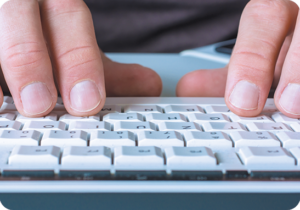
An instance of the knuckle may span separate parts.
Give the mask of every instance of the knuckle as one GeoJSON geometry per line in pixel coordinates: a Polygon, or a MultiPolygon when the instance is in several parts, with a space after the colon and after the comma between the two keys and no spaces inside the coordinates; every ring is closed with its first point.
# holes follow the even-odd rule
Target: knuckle
{"type": "Polygon", "coordinates": [[[11,46],[5,50],[5,59],[4,57],[5,62],[8,67],[8,68],[16,70],[19,69],[23,72],[24,68],[29,70],[34,68],[42,64],[42,61],[44,56],[44,52],[38,44],[33,42],[27,42],[25,43],[21,43],[11,46]]]}
{"type": "Polygon", "coordinates": [[[234,53],[234,60],[238,62],[236,63],[250,64],[256,64],[260,66],[260,69],[269,69],[274,65],[272,61],[273,60],[269,58],[270,56],[263,52],[258,52],[254,50],[250,49],[244,49],[234,53]]]}
{"type": "Polygon", "coordinates": [[[81,46],[77,47],[74,47],[66,51],[59,55],[57,60],[58,64],[58,66],[68,72],[72,71],[76,68],[78,68],[82,69],[82,66],[96,61],[100,58],[99,57],[92,46],[81,46]]]}
{"type": "Polygon", "coordinates": [[[230,67],[231,68],[236,69],[235,73],[240,77],[243,78],[250,78],[254,80],[255,81],[260,82],[258,81],[269,79],[265,77],[269,75],[271,80],[271,71],[269,70],[271,69],[258,67],[254,65],[248,65],[242,64],[238,63],[240,64],[235,64],[230,67]]]}
{"type": "Polygon", "coordinates": [[[251,0],[246,7],[249,11],[250,9],[250,14],[260,20],[281,21],[287,22],[286,21],[288,20],[290,12],[290,7],[288,1],[284,0],[251,0]]]}
{"type": "Polygon", "coordinates": [[[43,3],[42,8],[46,10],[52,14],[59,15],[71,13],[76,13],[80,12],[87,11],[87,7],[86,6],[82,0],[62,0],[64,1],[58,0],[48,0],[43,3]]]}

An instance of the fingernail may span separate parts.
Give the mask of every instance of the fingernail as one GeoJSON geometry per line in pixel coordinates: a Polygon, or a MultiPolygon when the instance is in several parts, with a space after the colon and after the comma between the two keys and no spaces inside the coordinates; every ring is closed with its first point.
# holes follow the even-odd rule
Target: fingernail
{"type": "Polygon", "coordinates": [[[289,84],[288,84],[282,93],[280,98],[279,103],[284,110],[289,113],[294,114],[300,114],[300,85],[298,84],[291,83],[289,84]]]}
{"type": "Polygon", "coordinates": [[[100,93],[95,83],[91,81],[87,80],[78,83],[73,87],[70,93],[70,95],[71,107],[75,110],[81,112],[85,112],[90,111],[97,107],[100,103],[101,99],[100,93]]]}
{"type": "Polygon", "coordinates": [[[35,82],[26,86],[22,89],[20,94],[23,106],[23,110],[25,113],[32,114],[39,114],[44,112],[48,110],[51,106],[53,102],[52,101],[52,97],[50,93],[50,92],[45,84],[41,82],[35,82]]]}
{"type": "Polygon", "coordinates": [[[234,106],[240,109],[247,110],[252,110],[257,109],[258,105],[259,97],[259,90],[258,86],[253,83],[247,82],[249,81],[241,80],[243,81],[239,81],[234,88],[229,98],[230,103],[234,106]]]}

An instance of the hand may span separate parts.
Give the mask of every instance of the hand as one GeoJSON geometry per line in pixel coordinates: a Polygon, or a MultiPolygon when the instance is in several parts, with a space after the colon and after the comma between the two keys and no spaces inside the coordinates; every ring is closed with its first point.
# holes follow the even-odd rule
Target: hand
{"type": "MultiPolygon", "coordinates": [[[[93,115],[100,111],[105,102],[106,95],[111,96],[159,96],[163,85],[158,75],[150,69],[134,64],[121,64],[111,61],[99,50],[96,40],[91,14],[83,0],[44,0],[40,1],[34,0],[9,0],[0,9],[0,61],[4,77],[0,78],[2,88],[4,92],[10,91],[14,99],[15,104],[19,112],[23,115],[31,117],[37,117],[46,115],[54,108],[57,98],[57,89],[59,90],[66,108],[70,114],[78,116],[93,115]]],[[[3,98],[2,90],[0,88],[0,104],[2,104],[3,98]]]]}
{"type": "Polygon", "coordinates": [[[228,66],[222,69],[208,70],[200,70],[192,72],[184,76],[179,82],[177,86],[177,95],[182,96],[225,97],[226,104],[232,112],[242,116],[256,116],[262,111],[269,93],[271,87],[276,89],[274,100],[277,107],[281,112],[290,117],[295,118],[300,118],[300,15],[297,20],[299,8],[294,2],[287,0],[251,0],[245,8],[241,18],[237,40],[228,66]]]}

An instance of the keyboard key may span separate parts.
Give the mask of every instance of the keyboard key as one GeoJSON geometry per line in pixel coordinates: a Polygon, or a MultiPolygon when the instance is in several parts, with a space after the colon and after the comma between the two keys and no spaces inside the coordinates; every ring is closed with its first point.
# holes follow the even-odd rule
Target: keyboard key
{"type": "Polygon", "coordinates": [[[101,168],[110,168],[111,164],[111,152],[110,148],[101,146],[93,147],[92,147],[70,146],[72,147],[68,147],[64,148],[61,162],[62,166],[72,166],[76,168],[84,167],[101,168]]]}
{"type": "Polygon", "coordinates": [[[234,145],[233,144],[228,135],[224,133],[218,131],[216,132],[204,132],[190,131],[192,132],[187,132],[184,134],[186,142],[187,147],[196,147],[203,146],[211,148],[222,148],[227,149],[225,148],[230,148],[234,145]]]}
{"type": "Polygon", "coordinates": [[[208,105],[210,106],[206,106],[205,109],[205,110],[207,114],[211,114],[220,113],[229,114],[231,113],[230,109],[226,106],[221,106],[223,105],[218,106],[208,105]]]}
{"type": "Polygon", "coordinates": [[[220,165],[233,165],[237,166],[242,165],[242,164],[236,153],[230,150],[225,150],[223,151],[219,151],[215,153],[216,158],[217,158],[219,166],[220,165]]]}
{"type": "Polygon", "coordinates": [[[24,130],[36,130],[42,133],[43,133],[48,130],[66,130],[66,126],[67,126],[64,122],[56,121],[27,121],[29,122],[25,122],[23,129],[24,130]]]}
{"type": "Polygon", "coordinates": [[[131,122],[119,121],[114,124],[114,131],[124,131],[139,132],[143,130],[154,131],[156,130],[156,125],[150,122],[131,122]]]}
{"type": "Polygon", "coordinates": [[[181,170],[180,171],[172,170],[171,175],[171,179],[174,180],[219,180],[223,178],[223,174],[221,170],[215,171],[216,170],[204,171],[197,171],[189,170],[185,171],[181,170]]]}
{"type": "Polygon", "coordinates": [[[136,145],[134,133],[126,131],[94,131],[91,133],[90,140],[90,146],[103,146],[110,147],[112,150],[114,147],[123,146],[134,146],[136,145]]]}
{"type": "Polygon", "coordinates": [[[162,170],[123,170],[116,170],[115,174],[115,178],[119,180],[162,180],[166,179],[166,175],[167,177],[166,171],[162,170]]]}
{"type": "Polygon", "coordinates": [[[2,113],[4,114],[0,114],[0,121],[13,121],[16,117],[16,115],[12,113],[2,113]]]}
{"type": "Polygon", "coordinates": [[[111,131],[111,126],[110,124],[106,122],[94,121],[71,121],[69,125],[69,130],[81,130],[85,131],[89,133],[93,131],[99,131],[97,130],[106,131],[111,131]]]}
{"type": "Polygon", "coordinates": [[[184,106],[180,105],[169,105],[164,108],[165,109],[165,113],[180,113],[184,114],[195,113],[199,113],[204,114],[204,110],[201,107],[193,105],[184,106]]]}
{"type": "Polygon", "coordinates": [[[132,105],[125,107],[124,112],[127,113],[138,113],[142,114],[153,113],[163,113],[163,111],[161,107],[154,105],[147,105],[149,106],[141,105],[132,105]]]}
{"type": "Polygon", "coordinates": [[[251,171],[250,176],[255,179],[255,178],[260,179],[265,179],[278,180],[293,179],[297,178],[298,180],[300,177],[300,171],[251,171]]]}
{"type": "Polygon", "coordinates": [[[162,122],[158,124],[158,126],[160,131],[177,131],[181,133],[183,133],[187,131],[202,131],[201,127],[197,124],[192,122],[162,122]]]}
{"type": "Polygon", "coordinates": [[[30,121],[57,121],[57,114],[54,114],[52,113],[48,115],[43,117],[33,118],[22,116],[24,115],[18,114],[18,115],[16,119],[16,121],[18,121],[22,123],[23,124],[30,121]]]}
{"type": "Polygon", "coordinates": [[[188,117],[189,121],[192,122],[198,123],[200,124],[206,122],[230,122],[230,120],[226,115],[222,114],[200,114],[196,113],[194,114],[189,114],[188,117]]]}
{"type": "Polygon", "coordinates": [[[169,147],[165,149],[166,161],[168,166],[175,166],[180,167],[190,165],[198,166],[205,165],[209,165],[213,166],[217,164],[217,161],[211,149],[206,147],[194,147],[190,148],[184,147],[169,147]]]}
{"type": "Polygon", "coordinates": [[[249,132],[242,131],[238,132],[234,132],[230,134],[231,137],[235,145],[235,147],[242,147],[246,146],[261,147],[271,147],[276,146],[280,147],[280,142],[274,135],[274,134],[264,131],[254,132],[249,132]]]}
{"type": "Polygon", "coordinates": [[[300,132],[281,132],[277,134],[277,136],[282,143],[282,144],[284,148],[288,148],[299,147],[300,145],[300,132]]]}
{"type": "Polygon", "coordinates": [[[162,148],[172,146],[184,146],[184,141],[180,133],[173,131],[145,131],[138,133],[138,146],[156,146],[162,148]]]}
{"type": "Polygon", "coordinates": [[[70,124],[71,121],[89,121],[96,122],[100,121],[100,115],[89,116],[83,117],[73,116],[69,114],[66,114],[62,115],[59,119],[59,121],[65,122],[66,124],[70,124]]]}
{"type": "Polygon", "coordinates": [[[111,175],[110,170],[91,170],[77,169],[79,170],[72,169],[66,170],[68,169],[64,169],[59,171],[59,176],[63,178],[73,178],[77,180],[79,179],[86,180],[90,180],[101,179],[99,180],[106,179],[110,179],[111,177],[111,175]]]}
{"type": "Polygon", "coordinates": [[[121,113],[122,111],[120,106],[114,105],[104,105],[100,112],[99,113],[101,117],[102,117],[107,114],[112,113],[121,113]]]}
{"type": "Polygon", "coordinates": [[[244,164],[248,166],[253,166],[260,165],[264,166],[265,165],[286,166],[291,166],[295,165],[295,159],[284,149],[280,147],[244,147],[239,150],[239,152],[240,156],[244,164]]]}
{"type": "Polygon", "coordinates": [[[300,132],[300,124],[298,123],[290,123],[289,126],[296,132],[300,132]]]}
{"type": "Polygon", "coordinates": [[[140,122],[144,121],[143,119],[143,115],[142,115],[138,113],[108,113],[110,114],[106,114],[103,118],[103,122],[104,121],[111,123],[117,122],[120,121],[136,122],[140,122]]]}
{"type": "Polygon", "coordinates": [[[233,114],[229,115],[229,116],[232,122],[238,122],[243,124],[247,124],[251,122],[266,123],[273,123],[274,121],[269,117],[264,115],[260,115],[256,117],[241,117],[237,115],[233,114]]]}
{"type": "Polygon", "coordinates": [[[78,131],[62,131],[52,130],[48,130],[44,132],[44,134],[41,143],[42,146],[49,146],[51,145],[56,146],[62,148],[69,146],[87,146],[87,142],[88,134],[84,131],[76,130],[78,131]]]}
{"type": "Polygon", "coordinates": [[[20,130],[22,125],[21,122],[15,121],[0,121],[0,130],[20,130]]]}
{"type": "Polygon", "coordinates": [[[247,125],[247,129],[248,127],[249,131],[268,131],[274,133],[278,133],[284,131],[292,131],[288,126],[282,123],[257,123],[253,122],[255,123],[248,123],[247,125]]]}
{"type": "Polygon", "coordinates": [[[203,128],[206,132],[210,132],[221,131],[227,133],[229,133],[239,131],[247,131],[247,130],[242,124],[234,122],[235,123],[230,123],[212,122],[202,123],[203,128]]]}
{"type": "Polygon", "coordinates": [[[10,156],[9,155],[8,163],[11,165],[21,165],[19,164],[26,165],[34,165],[38,164],[45,165],[57,165],[59,162],[60,149],[59,147],[51,146],[17,146],[13,148],[13,149],[10,156]]]}
{"type": "Polygon", "coordinates": [[[19,169],[21,170],[4,169],[2,173],[2,176],[5,177],[31,177],[48,178],[56,176],[54,170],[25,170],[19,169]]]}
{"type": "Polygon", "coordinates": [[[143,168],[159,168],[163,166],[164,164],[164,160],[163,155],[160,148],[151,146],[135,147],[123,146],[125,147],[118,147],[114,148],[114,165],[117,167],[121,167],[132,168],[136,167],[143,168]]]}
{"type": "Polygon", "coordinates": [[[12,97],[8,96],[4,96],[3,98],[3,102],[9,104],[13,104],[14,102],[12,97]]]}
{"type": "Polygon", "coordinates": [[[15,104],[7,103],[3,102],[2,106],[1,107],[1,111],[5,111],[3,112],[10,111],[17,111],[15,104]]]}
{"type": "Polygon", "coordinates": [[[290,149],[290,151],[296,159],[297,161],[297,165],[300,165],[300,148],[298,147],[294,147],[290,149]]]}
{"type": "Polygon", "coordinates": [[[300,122],[299,119],[292,118],[288,117],[283,114],[279,112],[280,113],[276,113],[272,115],[273,120],[276,122],[280,122],[285,123],[287,124],[300,122]]]}
{"type": "Polygon", "coordinates": [[[249,171],[243,170],[227,170],[226,173],[226,178],[231,179],[247,179],[249,175],[248,172],[249,171]]]}
{"type": "Polygon", "coordinates": [[[163,121],[170,122],[187,122],[186,118],[182,114],[176,113],[170,114],[166,114],[150,113],[152,114],[148,114],[144,117],[146,117],[146,121],[152,122],[154,123],[165,122],[163,121]]]}
{"type": "Polygon", "coordinates": [[[8,146],[23,145],[38,146],[42,135],[40,132],[31,130],[31,131],[11,130],[2,130],[0,136],[0,145],[3,146],[8,146]]]}

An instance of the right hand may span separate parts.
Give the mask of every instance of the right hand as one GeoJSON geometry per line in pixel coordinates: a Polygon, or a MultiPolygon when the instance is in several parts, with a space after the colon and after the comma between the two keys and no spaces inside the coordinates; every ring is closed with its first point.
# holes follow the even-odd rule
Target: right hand
{"type": "MultiPolygon", "coordinates": [[[[38,117],[46,115],[54,108],[57,98],[57,90],[59,90],[66,108],[69,113],[76,116],[85,116],[97,114],[104,105],[106,96],[159,96],[162,88],[161,78],[151,69],[134,64],[121,64],[112,61],[105,56],[98,47],[95,35],[91,13],[83,0],[27,0],[9,0],[0,9],[0,62],[4,76],[0,77],[0,84],[5,93],[9,90],[20,113],[25,116],[32,117],[38,117]]],[[[3,100],[3,93],[0,87],[0,105],[3,100]]]]}

